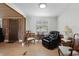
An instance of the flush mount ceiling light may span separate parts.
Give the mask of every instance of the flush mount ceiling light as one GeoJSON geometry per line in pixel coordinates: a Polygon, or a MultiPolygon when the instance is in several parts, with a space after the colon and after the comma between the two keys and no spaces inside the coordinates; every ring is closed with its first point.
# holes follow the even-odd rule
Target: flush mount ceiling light
{"type": "Polygon", "coordinates": [[[41,8],[46,8],[48,6],[44,3],[40,3],[39,6],[41,8]]]}

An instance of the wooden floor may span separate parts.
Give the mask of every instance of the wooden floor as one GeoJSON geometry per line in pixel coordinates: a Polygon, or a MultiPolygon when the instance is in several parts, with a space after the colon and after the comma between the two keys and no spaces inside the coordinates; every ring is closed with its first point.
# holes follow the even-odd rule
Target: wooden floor
{"type": "Polygon", "coordinates": [[[36,42],[35,44],[30,44],[30,46],[25,46],[27,45],[23,46],[22,45],[21,43],[0,43],[0,55],[3,56],[23,56],[21,55],[30,56],[58,56],[58,52],[57,48],[53,50],[49,50],[41,45],[43,44],[41,43],[36,42]]]}

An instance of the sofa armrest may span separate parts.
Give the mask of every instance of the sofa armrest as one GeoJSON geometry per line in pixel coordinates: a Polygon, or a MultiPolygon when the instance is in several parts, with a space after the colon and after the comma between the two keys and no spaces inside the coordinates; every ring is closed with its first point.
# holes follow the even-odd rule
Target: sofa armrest
{"type": "Polygon", "coordinates": [[[45,39],[42,40],[48,42],[50,41],[46,39],[45,39]]]}

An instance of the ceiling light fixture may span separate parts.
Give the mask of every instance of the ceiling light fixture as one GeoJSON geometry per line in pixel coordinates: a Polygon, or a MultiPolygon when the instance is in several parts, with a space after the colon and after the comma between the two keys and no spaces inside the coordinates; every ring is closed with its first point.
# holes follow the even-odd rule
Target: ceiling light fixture
{"type": "Polygon", "coordinates": [[[41,8],[46,8],[48,6],[44,3],[40,3],[39,6],[41,8]]]}

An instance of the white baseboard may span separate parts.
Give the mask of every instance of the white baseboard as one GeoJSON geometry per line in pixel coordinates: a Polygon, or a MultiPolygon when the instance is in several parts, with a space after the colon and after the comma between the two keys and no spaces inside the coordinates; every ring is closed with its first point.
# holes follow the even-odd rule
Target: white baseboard
{"type": "Polygon", "coordinates": [[[10,41],[5,39],[4,42],[8,42],[10,41]]]}
{"type": "Polygon", "coordinates": [[[22,41],[23,40],[19,40],[20,44],[22,41]]]}

